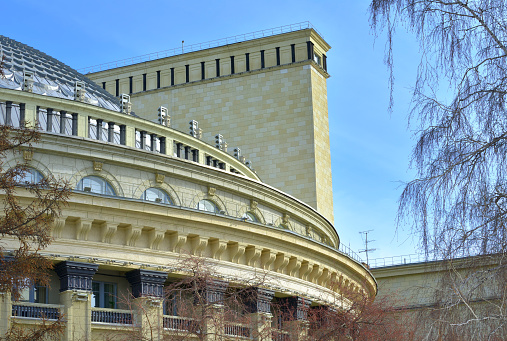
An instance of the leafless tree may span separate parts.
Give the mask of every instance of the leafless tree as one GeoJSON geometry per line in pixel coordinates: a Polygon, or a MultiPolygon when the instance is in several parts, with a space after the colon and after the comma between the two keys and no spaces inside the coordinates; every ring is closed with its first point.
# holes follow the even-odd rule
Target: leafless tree
{"type": "MultiPolygon", "coordinates": [[[[491,332],[488,337],[506,337],[503,326],[505,322],[502,299],[493,302],[477,290],[486,283],[500,283],[505,274],[504,256],[507,250],[507,112],[506,108],[507,78],[507,4],[504,0],[372,0],[370,7],[370,20],[375,33],[386,32],[387,37],[385,61],[390,71],[391,98],[390,109],[392,105],[393,65],[393,34],[401,25],[413,32],[420,45],[421,59],[413,89],[412,108],[409,118],[410,125],[415,131],[417,142],[413,150],[411,165],[417,170],[416,178],[406,184],[400,199],[398,224],[409,222],[421,237],[421,243],[427,255],[449,260],[456,257],[486,255],[492,260],[486,274],[481,264],[469,264],[472,272],[457,271],[450,262],[447,279],[441,288],[439,313],[448,312],[450,307],[465,307],[466,313],[439,315],[438,320],[447,322],[446,327],[472,325],[477,331],[477,322],[488,324],[482,329],[491,332]],[[468,304],[472,298],[484,304],[468,304]]],[[[499,299],[504,296],[505,285],[496,288],[499,299]]]]}

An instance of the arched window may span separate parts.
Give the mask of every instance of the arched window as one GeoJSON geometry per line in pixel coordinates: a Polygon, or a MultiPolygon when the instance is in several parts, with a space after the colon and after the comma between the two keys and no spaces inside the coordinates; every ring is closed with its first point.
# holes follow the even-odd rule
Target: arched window
{"type": "Polygon", "coordinates": [[[43,179],[44,178],[42,174],[37,170],[32,168],[28,168],[25,173],[24,176],[20,176],[16,178],[16,182],[21,185],[29,184],[33,184],[40,183],[43,179]]]}
{"type": "Polygon", "coordinates": [[[250,212],[246,212],[242,217],[245,221],[254,222],[259,222],[257,216],[250,212]]]}
{"type": "Polygon", "coordinates": [[[159,203],[168,204],[172,205],[173,203],[169,195],[164,191],[158,188],[152,187],[144,191],[144,192],[141,197],[142,200],[151,201],[159,203]]]}
{"type": "Polygon", "coordinates": [[[196,207],[197,209],[202,211],[218,213],[219,211],[218,206],[217,208],[216,204],[209,200],[205,199],[199,201],[196,207]]]}
{"type": "Polygon", "coordinates": [[[87,176],[80,180],[77,186],[77,190],[81,191],[107,195],[115,196],[116,194],[112,186],[104,179],[99,177],[93,176],[87,176]]]}

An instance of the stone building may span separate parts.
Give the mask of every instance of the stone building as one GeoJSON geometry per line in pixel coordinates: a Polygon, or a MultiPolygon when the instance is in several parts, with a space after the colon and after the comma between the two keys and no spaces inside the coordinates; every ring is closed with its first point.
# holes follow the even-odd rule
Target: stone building
{"type": "MultiPolygon", "coordinates": [[[[43,136],[32,152],[12,155],[4,162],[6,168],[25,161],[31,169],[23,181],[35,181],[50,174],[68,181],[74,190],[69,202],[52,228],[54,242],[42,252],[56,264],[49,287],[31,286],[17,302],[4,293],[0,304],[0,331],[4,332],[13,324],[30,326],[64,315],[66,323],[63,340],[103,340],[116,333],[128,333],[135,330],[150,334],[152,339],[185,332],[190,322],[170,309],[164,299],[164,287],[186,272],[176,266],[182,258],[193,257],[203,259],[215,269],[215,278],[205,285],[208,296],[218,307],[227,287],[241,287],[250,279],[262,276],[249,312],[253,318],[248,326],[231,320],[210,328],[223,339],[258,338],[258,330],[268,328],[270,333],[263,340],[296,340],[302,335],[290,324],[277,323],[269,303],[284,300],[298,312],[319,305],[346,307],[351,304],[351,297],[340,296],[342,288],[371,297],[376,295],[376,282],[370,272],[351,256],[340,250],[340,240],[332,224],[332,205],[326,89],[328,45],[313,28],[298,28],[289,32],[201,50],[89,74],[95,83],[57,60],[19,42],[0,35],[0,47],[5,56],[5,78],[0,79],[0,123],[17,127],[24,122],[35,124],[43,136]],[[234,155],[231,146],[238,146],[244,155],[234,155]],[[217,145],[213,139],[216,134],[224,135],[217,145]]],[[[16,241],[2,238],[6,251],[15,249],[16,241]]],[[[30,202],[30,195],[20,187],[19,195],[22,202],[30,202]]]]}

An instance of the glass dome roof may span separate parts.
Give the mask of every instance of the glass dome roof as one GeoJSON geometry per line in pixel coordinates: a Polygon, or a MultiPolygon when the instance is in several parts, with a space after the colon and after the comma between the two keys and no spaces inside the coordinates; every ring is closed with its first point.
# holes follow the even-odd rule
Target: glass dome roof
{"type": "Polygon", "coordinates": [[[23,90],[23,74],[24,70],[33,72],[33,93],[49,96],[74,100],[74,92],[76,81],[85,83],[85,96],[83,102],[116,111],[120,111],[118,99],[113,96],[89,79],[75,70],[55,59],[33,48],[4,36],[0,35],[0,53],[5,56],[3,68],[5,78],[0,78],[0,88],[5,88],[17,90],[23,90]]]}

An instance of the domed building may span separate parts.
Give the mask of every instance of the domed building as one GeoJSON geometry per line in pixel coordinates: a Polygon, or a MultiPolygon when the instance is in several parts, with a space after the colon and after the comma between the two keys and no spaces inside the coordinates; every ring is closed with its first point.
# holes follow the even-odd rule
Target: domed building
{"type": "MultiPolygon", "coordinates": [[[[207,297],[218,306],[228,287],[239,287],[261,277],[248,313],[262,317],[262,323],[274,326],[267,339],[286,340],[292,329],[276,323],[270,303],[283,301],[298,312],[298,319],[304,320],[306,309],[323,305],[345,308],[351,304],[349,294],[353,292],[372,297],[376,295],[376,283],[369,270],[340,248],[340,239],[332,223],[332,203],[330,186],[329,141],[325,80],[328,76],[325,53],[329,47],[313,28],[300,28],[258,39],[252,39],[106,70],[85,76],[42,52],[0,35],[0,49],[5,56],[4,67],[5,78],[0,78],[0,123],[18,127],[25,122],[36,125],[43,135],[33,150],[5,159],[5,169],[25,161],[31,169],[25,181],[33,181],[50,175],[66,180],[73,189],[68,205],[54,223],[52,244],[41,252],[55,263],[50,287],[32,286],[17,302],[7,298],[0,302],[0,331],[5,332],[13,323],[29,326],[64,315],[66,324],[63,340],[102,340],[112,333],[129,332],[133,327],[146,333],[149,328],[153,339],[184,332],[189,323],[164,301],[164,287],[185,275],[181,260],[194,257],[213,267],[214,279],[206,285],[207,297]],[[223,119],[227,108],[240,121],[258,113],[277,120],[267,119],[263,127],[240,128],[237,121],[223,119]],[[279,89],[254,90],[281,94],[274,99],[250,100],[260,95],[250,92],[240,81],[256,89],[279,85],[279,89]],[[308,93],[315,98],[307,112],[298,103],[301,93],[308,93]],[[229,95],[244,96],[240,105],[218,98],[229,95]],[[276,117],[274,110],[291,110],[295,117],[276,117]],[[141,309],[128,304],[128,297],[144,302],[141,309]],[[269,141],[269,135],[289,141],[287,148],[276,140],[269,141]],[[226,137],[241,146],[229,151],[226,137]],[[214,89],[214,96],[198,89],[214,89]],[[227,59],[227,72],[219,64],[227,59]],[[239,150],[248,151],[249,162],[239,150]],[[147,311],[158,317],[149,321],[147,311]],[[276,134],[278,124],[287,125],[276,134]],[[224,59],[224,48],[231,55],[224,59]],[[299,133],[311,128],[309,135],[299,133]],[[253,45],[259,51],[249,52],[253,45]],[[305,120],[314,122],[309,128],[305,120]]],[[[217,333],[228,339],[252,338],[257,325],[226,321],[217,333]]],[[[2,238],[6,250],[15,249],[14,241],[2,238]]]]}

